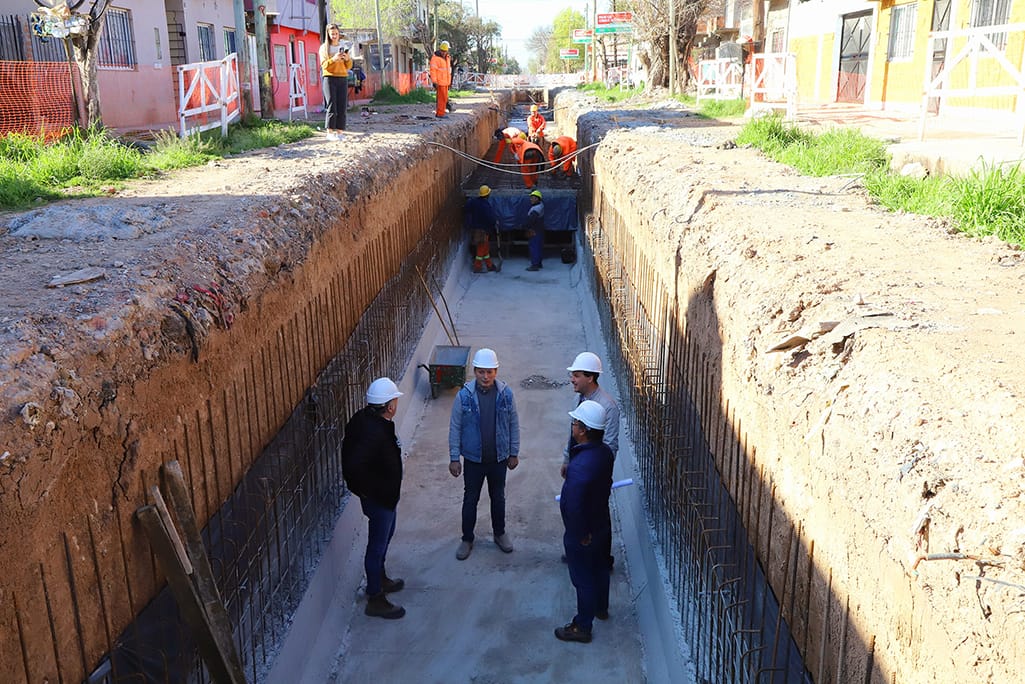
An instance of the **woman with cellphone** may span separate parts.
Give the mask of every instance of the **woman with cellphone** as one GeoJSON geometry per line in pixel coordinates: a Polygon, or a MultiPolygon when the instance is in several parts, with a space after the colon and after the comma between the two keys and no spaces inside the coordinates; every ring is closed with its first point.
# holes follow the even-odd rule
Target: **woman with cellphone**
{"type": "Polygon", "coordinates": [[[322,72],[322,86],[326,119],[325,126],[329,140],[339,140],[345,128],[348,93],[348,74],[354,63],[349,53],[349,46],[342,43],[342,35],[337,24],[328,24],[327,29],[327,38],[320,48],[319,55],[322,72]]]}

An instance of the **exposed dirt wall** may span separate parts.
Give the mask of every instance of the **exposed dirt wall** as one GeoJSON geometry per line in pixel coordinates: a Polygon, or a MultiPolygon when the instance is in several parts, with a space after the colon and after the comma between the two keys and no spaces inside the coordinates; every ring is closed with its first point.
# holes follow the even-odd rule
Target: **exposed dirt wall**
{"type": "Polygon", "coordinates": [[[772,516],[762,513],[748,530],[764,567],[813,676],[822,681],[927,682],[1010,682],[1025,672],[1025,516],[1022,418],[1025,384],[1016,341],[1025,326],[1023,253],[999,243],[952,235],[936,220],[879,211],[850,178],[807,178],[761,157],[757,151],[724,145],[736,131],[671,110],[591,112],[591,104],[560,94],[556,114],[578,128],[582,147],[604,138],[601,148],[584,156],[584,177],[593,170],[594,219],[614,228],[616,247],[650,311],[657,311],[659,297],[668,297],[677,310],[676,325],[701,346],[712,366],[722,402],[710,411],[729,416],[746,458],[739,468],[720,453],[720,470],[740,510],[751,511],[771,500],[772,516]],[[795,534],[800,551],[791,557],[786,535],[795,534]],[[758,474],[758,482],[741,484],[738,474],[758,474]]]}
{"type": "Polygon", "coordinates": [[[135,186],[115,198],[59,203],[27,214],[9,215],[0,237],[4,327],[0,331],[0,520],[0,634],[0,681],[81,680],[119,632],[155,593],[159,581],[148,548],[132,521],[132,511],[145,503],[162,461],[181,459],[201,525],[217,508],[302,397],[320,369],[339,350],[371,300],[434,221],[447,222],[457,232],[465,161],[429,140],[478,154],[486,148],[497,114],[482,106],[478,115],[428,127],[406,114],[357,130],[342,144],[330,145],[320,138],[242,156],[135,186]],[[55,289],[43,288],[51,275],[87,267],[103,271],[102,279],[55,289]]]}

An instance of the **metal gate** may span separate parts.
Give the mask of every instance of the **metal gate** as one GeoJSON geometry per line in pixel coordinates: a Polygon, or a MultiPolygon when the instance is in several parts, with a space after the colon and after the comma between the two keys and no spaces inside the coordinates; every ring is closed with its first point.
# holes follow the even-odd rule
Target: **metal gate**
{"type": "Polygon", "coordinates": [[[864,103],[867,78],[868,56],[871,37],[871,11],[844,15],[841,39],[836,102],[864,103]]]}
{"type": "MultiPolygon", "coordinates": [[[[952,0],[935,0],[933,7],[930,31],[945,31],[949,28],[952,0]]],[[[942,72],[946,58],[947,46],[947,38],[935,40],[931,56],[932,66],[930,80],[934,78],[942,72]]],[[[941,98],[937,97],[929,98],[927,111],[935,115],[939,112],[941,98]]]]}

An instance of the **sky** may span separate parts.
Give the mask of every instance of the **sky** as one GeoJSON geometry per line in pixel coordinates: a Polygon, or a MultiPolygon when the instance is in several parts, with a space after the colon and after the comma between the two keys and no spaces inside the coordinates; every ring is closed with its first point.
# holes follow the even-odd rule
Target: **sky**
{"type": "MultiPolygon", "coordinates": [[[[586,7],[593,13],[594,1],[578,0],[462,0],[469,9],[477,8],[482,18],[496,21],[503,28],[501,41],[508,49],[510,56],[515,58],[522,69],[526,69],[531,55],[526,47],[526,42],[535,29],[542,26],[551,26],[555,17],[566,8],[570,8],[583,15],[586,7]]],[[[607,3],[600,0],[602,7],[607,3]]]]}

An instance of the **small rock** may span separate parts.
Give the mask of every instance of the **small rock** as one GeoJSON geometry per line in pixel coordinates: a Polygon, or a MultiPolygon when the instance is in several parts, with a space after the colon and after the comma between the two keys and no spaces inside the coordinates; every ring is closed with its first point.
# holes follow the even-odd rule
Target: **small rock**
{"type": "Polygon", "coordinates": [[[900,175],[904,177],[908,177],[920,180],[926,178],[929,174],[927,169],[920,162],[911,162],[902,166],[900,170],[900,175]]]}

